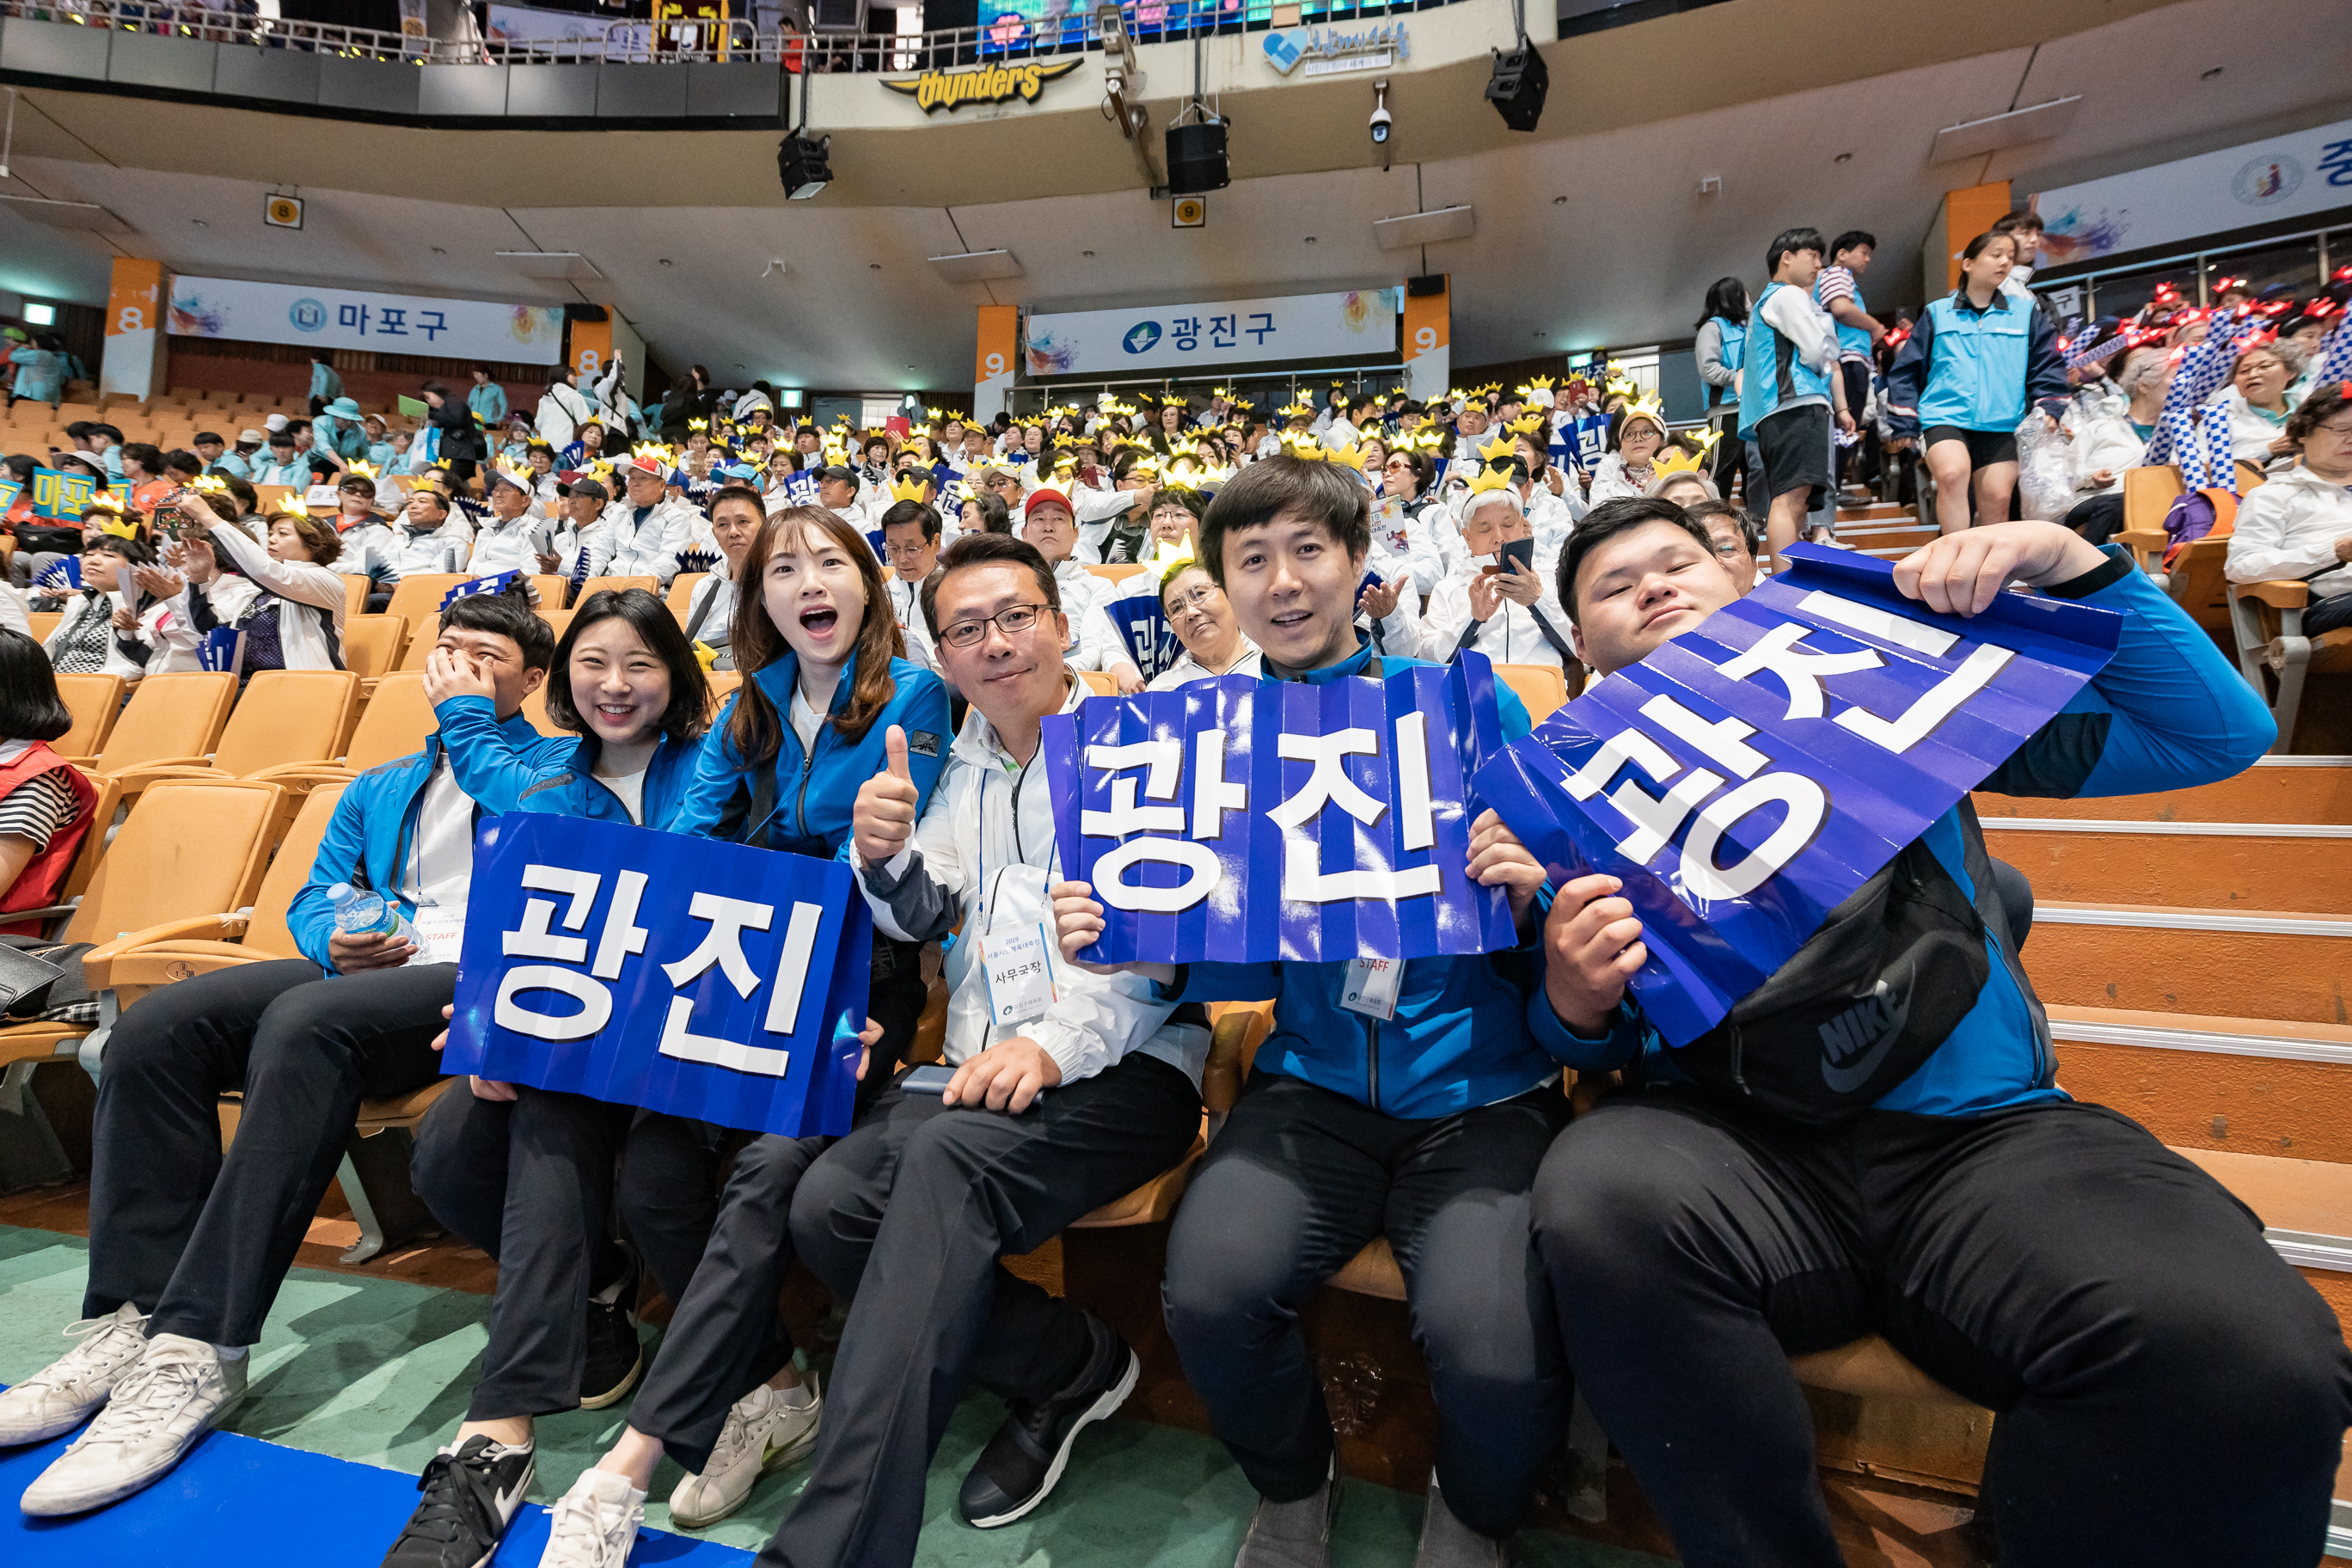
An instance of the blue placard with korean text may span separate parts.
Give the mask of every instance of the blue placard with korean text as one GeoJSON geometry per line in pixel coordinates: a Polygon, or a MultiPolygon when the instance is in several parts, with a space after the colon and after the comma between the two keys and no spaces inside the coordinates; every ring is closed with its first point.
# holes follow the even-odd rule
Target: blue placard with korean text
{"type": "Polygon", "coordinates": [[[91,475],[37,468],[32,475],[32,515],[54,522],[77,522],[97,491],[97,480],[91,475]]]}
{"type": "Polygon", "coordinates": [[[1106,910],[1106,931],[1082,956],[1090,962],[1330,961],[1475,953],[1510,947],[1517,940],[1504,893],[1472,883],[1466,875],[1471,823],[1481,809],[1470,781],[1502,745],[1493,675],[1487,661],[1474,652],[1450,667],[1409,666],[1378,679],[1352,677],[1313,685],[1228,676],[1160,693],[1090,698],[1075,711],[1045,719],[1043,744],[1055,799],[1056,839],[1066,875],[1090,882],[1106,910]]]}
{"type": "Polygon", "coordinates": [[[1119,636],[1128,655],[1147,682],[1173,667],[1185,653],[1157,594],[1146,593],[1105,599],[1101,606],[1119,636]]]}
{"type": "Polygon", "coordinates": [[[509,813],[479,828],[446,1067],[447,1070],[584,1095],[740,1129],[793,1136],[845,1133],[851,1118],[871,955],[871,919],[846,864],[581,818],[509,813]]]}
{"type": "Polygon", "coordinates": [[[1699,1037],[1799,950],[1829,914],[2027,741],[2114,656],[2123,618],[2110,610],[2008,592],[1973,619],[1937,614],[1895,590],[1891,565],[1856,553],[1797,544],[1789,570],[1579,697],[1478,771],[1475,786],[1559,884],[1596,870],[1620,879],[1642,924],[1648,960],[1629,984],[1651,1023],[1675,1047],[1699,1037]]]}

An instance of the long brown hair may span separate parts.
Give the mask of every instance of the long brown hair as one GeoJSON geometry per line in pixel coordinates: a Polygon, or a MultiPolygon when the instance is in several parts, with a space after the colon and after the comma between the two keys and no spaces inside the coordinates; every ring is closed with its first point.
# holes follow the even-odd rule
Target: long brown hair
{"type": "Polygon", "coordinates": [[[786,654],[789,646],[766,609],[761,584],[778,535],[789,531],[805,542],[816,532],[830,538],[856,563],[866,600],[855,650],[856,673],[850,696],[842,712],[829,721],[844,742],[859,742],[897,692],[889,661],[905,654],[902,633],[889,607],[879,562],[867,541],[849,523],[827,509],[796,505],[767,516],[746,555],[730,632],[730,647],[738,668],[746,676],[729,723],[729,740],[747,767],[772,763],[781,748],[782,722],[774,705],[750,677],[786,654]]]}

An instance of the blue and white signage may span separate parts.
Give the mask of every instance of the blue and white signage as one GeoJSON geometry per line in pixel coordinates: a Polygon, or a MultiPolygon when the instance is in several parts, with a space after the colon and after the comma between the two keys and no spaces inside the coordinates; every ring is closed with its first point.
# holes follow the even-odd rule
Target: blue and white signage
{"type": "Polygon", "coordinates": [[[2042,267],[2056,268],[2208,235],[2336,209],[2352,203],[2352,120],[2341,121],[2037,194],[2034,205],[2047,226],[2041,253],[2042,267]]]}
{"type": "Polygon", "coordinates": [[[1024,366],[1032,377],[1160,371],[1187,372],[1235,363],[1377,358],[1397,355],[1400,289],[1382,289],[1272,298],[1129,308],[1122,310],[1033,314],[1027,321],[1024,366]]]}
{"type": "Polygon", "coordinates": [[[1349,28],[1324,25],[1268,32],[1263,36],[1263,47],[1268,63],[1286,76],[1305,61],[1303,77],[1309,78],[1384,68],[1410,60],[1410,41],[1403,22],[1386,22],[1349,28]]]}
{"type": "Polygon", "coordinates": [[[562,358],[563,311],[558,307],[407,296],[375,291],[308,288],[252,281],[182,276],[171,278],[167,331],[173,335],[418,355],[553,364],[562,358]]]}

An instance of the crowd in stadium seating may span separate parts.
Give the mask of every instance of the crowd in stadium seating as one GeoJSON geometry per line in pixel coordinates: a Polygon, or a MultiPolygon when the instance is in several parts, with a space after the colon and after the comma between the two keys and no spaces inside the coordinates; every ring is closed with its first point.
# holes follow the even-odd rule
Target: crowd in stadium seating
{"type": "MultiPolygon", "coordinates": [[[[67,1355],[0,1395],[0,1445],[81,1434],[22,1494],[40,1517],[105,1508],[154,1483],[242,1399],[267,1316],[366,1100],[437,1084],[478,823],[511,812],[587,817],[847,862],[874,919],[865,1067],[847,1136],[789,1140],[476,1077],[424,1111],[412,1173],[434,1215],[499,1266],[478,1381],[387,1568],[486,1562],[533,1484],[537,1417],[630,1401],[618,1441],[557,1500],[544,1563],[621,1568],[663,1457],[684,1468],[669,1517],[700,1529],[740,1509],[763,1474],[808,1465],[765,1563],[910,1564],[933,1453],[969,1384],[1007,1406],[958,1494],[968,1524],[1003,1526],[1086,1479],[1078,1437],[1134,1389],[1139,1363],[1117,1330],[1002,1265],[1188,1162],[1161,1298],[1183,1372],[1257,1497],[1236,1568],[1316,1568],[1332,1560],[1336,1440],[1297,1314],[1321,1284],[1383,1237],[1401,1274],[1439,1420],[1419,1563],[1499,1564],[1580,1394],[1692,1563],[1840,1562],[1791,1356],[1879,1333],[1930,1376],[1998,1413],[1981,1508],[2015,1562],[2309,1563],[2325,1540],[2352,1364],[2332,1315],[2221,1187],[2123,1116],[2066,1097],[2018,949],[2024,924],[1964,800],[1879,874],[1970,960],[1963,990],[1880,1020],[1890,1069],[1822,1099],[1781,1100],[1662,1039],[1626,985],[1646,960],[1643,922],[1612,877],[1551,878],[1492,810],[1475,816],[1464,876],[1507,897],[1516,943],[1474,958],[1090,966],[1103,909],[1059,864],[1042,721],[1095,695],[1229,676],[1314,685],[1478,655],[1580,684],[1629,667],[1748,592],[1837,488],[1839,437],[1875,426],[1874,454],[1921,447],[1945,534],[1897,565],[1898,585],[1932,610],[1972,614],[2012,584],[2119,612],[2116,658],[1980,787],[2046,797],[2151,793],[2231,776],[2275,739],[2265,702],[2123,547],[2101,502],[2125,470],[2203,441],[2204,414],[2271,477],[2236,511],[2231,573],[2307,578],[2325,610],[2352,604],[2352,401],[2312,369],[2344,357],[2315,302],[2272,334],[2261,303],[2103,324],[2063,350],[2021,282],[2016,222],[1966,247],[1962,285],[1916,320],[1898,351],[1861,296],[1869,236],[1780,235],[1760,296],[1717,285],[1697,354],[1727,403],[1706,439],[1618,379],[1258,410],[1225,393],[857,433],[782,421],[766,388],[721,393],[694,366],[655,408],[561,372],[528,416],[483,373],[404,432],[365,416],[320,362],[312,415],[165,452],[89,421],[40,464],[90,475],[100,494],[72,530],[11,510],[18,584],[0,593],[0,917],[51,906],[100,815],[90,776],[50,749],[73,723],[58,678],[341,669],[409,581],[436,590],[417,658],[434,723],[420,749],[346,783],[286,921],[300,957],[232,965],[152,991],[110,1026],[100,1075],[84,1313],[67,1355]],[[991,932],[1050,922],[1059,943],[1048,991],[1000,1005],[981,959],[991,932]],[[848,1313],[823,1386],[776,1310],[797,1259],[848,1313]],[[2064,522],[2009,520],[2022,441],[2080,443],[2064,522]],[[1269,1026],[1237,1098],[1213,1082],[1211,1005],[1260,1003],[1269,1026]],[[1155,595],[1183,652],[1149,679],[1116,612],[1155,595]],[[931,963],[942,977],[944,1087],[907,1081],[931,963]],[[634,1309],[654,1289],[675,1310],[648,1363],[634,1309]],[[225,1154],[215,1107],[234,1089],[243,1106],[225,1154]],[[2210,384],[2180,409],[2174,364],[2210,384]]],[[[1885,994],[1909,951],[1837,921],[1773,977],[1774,1005],[1743,1020],[1749,1062],[1818,1060],[1828,998],[1885,994]]],[[[1498,682],[1505,739],[1540,718],[1498,682]]],[[[11,943],[74,961],[22,921],[11,943]]]]}

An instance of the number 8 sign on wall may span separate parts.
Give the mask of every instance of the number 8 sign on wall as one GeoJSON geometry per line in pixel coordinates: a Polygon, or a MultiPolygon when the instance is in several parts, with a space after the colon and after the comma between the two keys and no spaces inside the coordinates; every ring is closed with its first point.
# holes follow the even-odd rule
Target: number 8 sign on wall
{"type": "Polygon", "coordinates": [[[100,394],[121,395],[146,401],[156,388],[159,352],[158,314],[163,295],[163,267],[161,261],[119,257],[113,260],[105,324],[105,340],[100,386],[100,394]]]}

